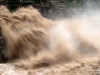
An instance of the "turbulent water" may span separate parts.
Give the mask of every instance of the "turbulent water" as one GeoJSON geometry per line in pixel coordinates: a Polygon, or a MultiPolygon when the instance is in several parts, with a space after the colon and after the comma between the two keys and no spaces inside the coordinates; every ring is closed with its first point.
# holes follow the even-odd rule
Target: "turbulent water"
{"type": "Polygon", "coordinates": [[[31,7],[23,8],[18,9],[16,12],[12,13],[10,13],[8,9],[4,6],[0,6],[0,23],[2,34],[5,40],[5,44],[6,43],[4,52],[6,59],[7,57],[9,61],[7,62],[11,63],[15,63],[13,64],[16,65],[20,67],[29,68],[34,68],[43,66],[47,66],[51,65],[58,64],[69,61],[84,62],[84,61],[80,60],[84,57],[96,56],[98,60],[97,60],[99,63],[100,43],[100,20],[99,11],[94,12],[94,11],[85,12],[85,13],[80,16],[81,15],[77,15],[76,17],[69,19],[65,19],[53,21],[47,19],[42,17],[40,13],[37,10],[37,9],[31,7]]]}

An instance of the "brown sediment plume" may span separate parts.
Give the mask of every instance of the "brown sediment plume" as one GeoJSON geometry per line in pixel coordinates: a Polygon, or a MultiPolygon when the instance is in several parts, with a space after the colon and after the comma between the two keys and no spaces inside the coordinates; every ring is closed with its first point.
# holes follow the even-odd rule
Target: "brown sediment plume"
{"type": "Polygon", "coordinates": [[[7,8],[6,6],[2,5],[0,5],[0,15],[5,14],[10,14],[10,12],[7,8]]]}
{"type": "MultiPolygon", "coordinates": [[[[49,20],[41,16],[41,15],[38,11],[38,10],[30,6],[31,7],[23,8],[19,8],[16,12],[10,13],[7,8],[3,6],[0,7],[0,11],[2,10],[2,12],[7,12],[5,13],[0,13],[0,23],[2,34],[4,38],[5,42],[5,48],[4,53],[7,58],[8,58],[9,62],[16,62],[16,64],[15,65],[26,68],[33,68],[38,67],[51,65],[53,64],[65,62],[70,60],[74,60],[79,61],[80,58],[83,50],[86,49],[85,51],[89,50],[91,52],[90,48],[91,49],[93,49],[93,52],[97,52],[98,48],[99,49],[95,42],[93,38],[91,38],[92,34],[90,34],[90,31],[86,30],[85,29],[85,27],[89,28],[88,27],[87,25],[89,25],[91,28],[91,24],[85,20],[83,19],[76,19],[78,18],[68,20],[54,21],[49,20]],[[85,48],[81,45],[85,45],[86,44],[85,48]],[[3,7],[5,8],[3,11],[2,9],[3,7]],[[92,42],[90,41],[93,40],[92,42]],[[84,29],[85,31],[84,33],[84,29]],[[9,14],[6,14],[7,13],[9,14]]],[[[94,34],[93,36],[95,36],[94,34]]]]}
{"type": "Polygon", "coordinates": [[[37,55],[37,52],[43,50],[45,47],[47,41],[46,41],[48,37],[48,33],[46,32],[48,25],[51,25],[51,21],[49,24],[49,20],[47,20],[41,16],[41,15],[37,10],[33,8],[33,12],[32,9],[32,7],[31,9],[29,8],[24,8],[20,9],[16,12],[12,14],[8,15],[5,14],[4,16],[2,15],[0,22],[1,27],[2,31],[2,34],[5,39],[6,45],[6,49],[7,49],[5,53],[8,58],[11,59],[20,58],[27,57],[30,55],[28,54],[33,54],[33,57],[36,53],[37,55]],[[43,21],[45,20],[46,22],[43,21]]]}

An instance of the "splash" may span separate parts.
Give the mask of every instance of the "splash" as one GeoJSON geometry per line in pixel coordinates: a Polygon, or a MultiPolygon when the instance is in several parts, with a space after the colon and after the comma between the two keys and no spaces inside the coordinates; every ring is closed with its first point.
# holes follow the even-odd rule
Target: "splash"
{"type": "Polygon", "coordinates": [[[81,60],[83,56],[91,52],[96,54],[97,55],[99,54],[99,50],[100,40],[99,35],[100,37],[100,29],[99,31],[100,25],[99,27],[100,21],[100,17],[99,17],[97,12],[96,15],[92,13],[90,15],[84,14],[84,16],[76,17],[75,17],[71,19],[66,19],[62,20],[54,21],[49,20],[41,16],[41,14],[36,9],[32,7],[22,8],[18,9],[16,12],[12,13],[9,12],[6,7],[2,6],[0,6],[0,23],[2,34],[4,38],[6,44],[4,50],[5,57],[8,58],[9,61],[7,62],[11,63],[15,63],[17,66],[25,68],[33,68],[52,65],[59,63],[71,61],[75,61],[79,62],[79,60],[81,60]]]}

